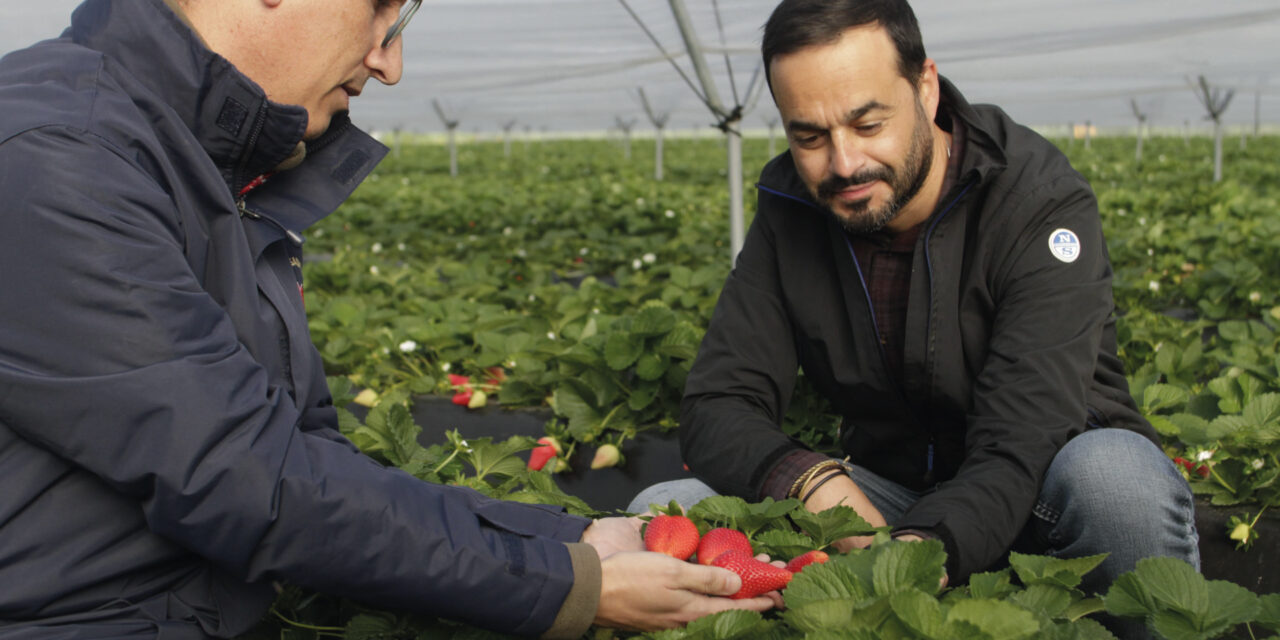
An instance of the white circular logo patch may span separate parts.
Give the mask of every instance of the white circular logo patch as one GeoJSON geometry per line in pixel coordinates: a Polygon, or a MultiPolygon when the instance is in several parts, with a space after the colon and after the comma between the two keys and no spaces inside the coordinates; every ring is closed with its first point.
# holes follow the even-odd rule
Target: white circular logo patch
{"type": "Polygon", "coordinates": [[[1069,229],[1061,228],[1052,232],[1049,238],[1049,248],[1052,255],[1059,260],[1065,263],[1074,262],[1081,254],[1081,244],[1077,235],[1069,229]]]}

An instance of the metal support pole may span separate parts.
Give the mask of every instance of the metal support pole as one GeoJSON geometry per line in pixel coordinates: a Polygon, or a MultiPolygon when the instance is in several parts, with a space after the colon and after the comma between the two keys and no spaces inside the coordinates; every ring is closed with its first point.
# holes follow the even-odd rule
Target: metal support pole
{"type": "Polygon", "coordinates": [[[730,223],[731,239],[730,254],[732,263],[736,265],[736,259],[744,243],[745,231],[743,205],[743,194],[744,188],[742,160],[742,138],[741,133],[736,126],[739,121],[727,122],[725,130],[727,140],[728,170],[728,182],[730,193],[730,223]]]}

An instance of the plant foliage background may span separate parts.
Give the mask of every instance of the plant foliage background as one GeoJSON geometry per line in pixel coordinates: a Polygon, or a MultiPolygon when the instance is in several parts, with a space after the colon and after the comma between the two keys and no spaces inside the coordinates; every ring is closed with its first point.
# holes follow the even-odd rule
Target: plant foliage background
{"type": "MultiPolygon", "coordinates": [[[[546,430],[573,446],[625,442],[641,430],[675,428],[681,390],[730,264],[723,149],[714,141],[667,140],[665,181],[653,180],[652,147],[636,142],[631,159],[612,141],[517,142],[507,157],[500,143],[463,146],[458,179],[449,177],[447,148],[407,143],[386,160],[340,211],[309,231],[306,294],[311,329],[341,402],[368,388],[380,401],[364,424],[344,414],[344,430],[367,452],[430,481],[465,484],[497,496],[562,504],[586,514],[591,507],[558,492],[547,474],[526,471],[518,454],[534,445],[531,438],[495,443],[451,434],[449,441],[422,448],[407,407],[417,397],[458,392],[448,374],[492,379],[496,367],[504,374],[490,395],[503,405],[554,411],[546,430]]],[[[1199,493],[1242,510],[1232,534],[1242,546],[1252,543],[1258,517],[1280,499],[1280,138],[1252,139],[1244,150],[1228,145],[1225,181],[1213,184],[1209,139],[1147,139],[1143,163],[1133,161],[1133,139],[1058,141],[1097,192],[1114,268],[1120,351],[1130,374],[1131,392],[1199,493]]],[[[1142,618],[1165,637],[1211,637],[1250,619],[1274,626],[1280,603],[1164,564],[1148,564],[1101,600],[1074,590],[1088,563],[1063,565],[1033,557],[943,594],[928,585],[941,549],[880,545],[805,574],[787,593],[788,611],[780,616],[721,616],[660,637],[846,637],[850,626],[875,630],[869,637],[1107,637],[1089,614],[1103,610],[1142,618]]],[[[280,634],[410,637],[422,633],[477,637],[478,631],[369,611],[350,603],[326,603],[319,631],[280,621],[318,615],[318,597],[286,592],[276,610],[280,634]]],[[[831,449],[837,419],[801,377],[786,420],[787,431],[818,449],[831,449]]],[[[791,510],[782,525],[757,532],[771,542],[806,530],[791,510]]],[[[747,140],[745,167],[759,167],[768,159],[765,140],[747,140]]],[[[786,552],[827,541],[793,539],[786,552]]],[[[755,197],[748,179],[748,218],[755,197]]]]}

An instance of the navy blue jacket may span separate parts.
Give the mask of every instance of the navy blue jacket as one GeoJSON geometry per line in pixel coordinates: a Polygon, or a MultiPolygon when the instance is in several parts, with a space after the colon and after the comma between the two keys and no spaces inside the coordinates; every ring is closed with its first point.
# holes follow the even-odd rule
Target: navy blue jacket
{"type": "Polygon", "coordinates": [[[432,485],[374,463],[340,435],[319,356],[308,335],[300,283],[301,231],[339,206],[387,151],[341,116],[320,140],[312,141],[301,167],[276,174],[238,206],[237,195],[250,180],[280,164],[301,140],[308,117],[300,107],[270,103],[261,89],[203,44],[160,0],[89,0],[77,10],[65,35],[0,59],[0,478],[0,637],[46,637],[86,625],[151,635],[232,636],[252,627],[273,601],[275,579],[389,608],[451,617],[505,632],[538,634],[550,627],[575,580],[567,541],[577,541],[588,522],[554,508],[493,501],[469,490],[432,485]]]}
{"type": "Polygon", "coordinates": [[[774,159],[761,172],[758,210],[735,267],[728,278],[687,383],[681,418],[682,453],[691,470],[719,492],[756,498],[774,465],[801,446],[780,429],[799,368],[843,418],[838,440],[851,461],[924,495],[895,526],[936,532],[947,546],[949,574],[954,581],[986,568],[1005,554],[1029,516],[1050,461],[1069,439],[1089,428],[1112,427],[1133,430],[1158,443],[1156,434],[1134,406],[1116,349],[1110,265],[1095,198],[1088,184],[1053,145],[992,106],[970,106],[950,83],[943,79],[941,117],[962,122],[966,143],[958,177],[925,224],[916,242],[905,325],[903,382],[888,373],[862,270],[841,227],[809,195],[788,152],[774,159]]]}

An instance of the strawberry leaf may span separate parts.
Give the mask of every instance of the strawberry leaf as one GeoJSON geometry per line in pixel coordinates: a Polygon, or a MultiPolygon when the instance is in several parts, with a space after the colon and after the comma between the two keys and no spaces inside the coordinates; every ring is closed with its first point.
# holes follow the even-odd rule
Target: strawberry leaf
{"type": "Polygon", "coordinates": [[[914,588],[926,593],[935,594],[941,589],[941,581],[945,572],[944,565],[946,556],[942,542],[937,540],[925,540],[916,542],[897,542],[882,546],[874,550],[876,557],[873,564],[873,585],[877,595],[889,595],[914,588]]]}
{"type": "Polygon", "coordinates": [[[764,553],[775,559],[787,559],[796,557],[816,548],[814,541],[806,535],[800,532],[778,529],[771,529],[760,533],[752,540],[756,553],[764,553]]]}
{"type": "Polygon", "coordinates": [[[1033,614],[1009,602],[979,599],[957,601],[948,612],[947,617],[948,622],[963,622],[971,625],[979,631],[995,640],[1015,640],[1033,637],[1040,630],[1041,624],[1033,614]]]}
{"type": "Polygon", "coordinates": [[[973,598],[1001,599],[1019,590],[1011,582],[1011,569],[1006,568],[997,572],[986,572],[971,575],[969,581],[969,593],[973,598]]]}
{"type": "Polygon", "coordinates": [[[1107,553],[1084,557],[1067,559],[1021,554],[1013,551],[1010,555],[1010,564],[1024,585],[1045,584],[1074,589],[1081,583],[1083,576],[1093,570],[1106,558],[1107,553]]]}
{"type": "Polygon", "coordinates": [[[783,593],[784,601],[789,609],[794,609],[811,603],[836,599],[848,600],[856,603],[865,601],[872,597],[873,593],[870,582],[859,577],[855,567],[850,563],[843,561],[849,556],[834,556],[827,563],[811,565],[801,572],[795,575],[783,593]]]}
{"type": "Polygon", "coordinates": [[[939,602],[931,595],[916,589],[908,589],[893,594],[890,598],[890,603],[894,613],[902,623],[917,635],[928,638],[935,638],[939,636],[945,623],[945,615],[939,602]]]}
{"type": "Polygon", "coordinates": [[[791,512],[790,516],[797,526],[814,538],[819,548],[830,546],[835,541],[852,536],[866,536],[875,533],[876,529],[867,522],[851,508],[841,505],[815,514],[802,509],[791,512]]]}

